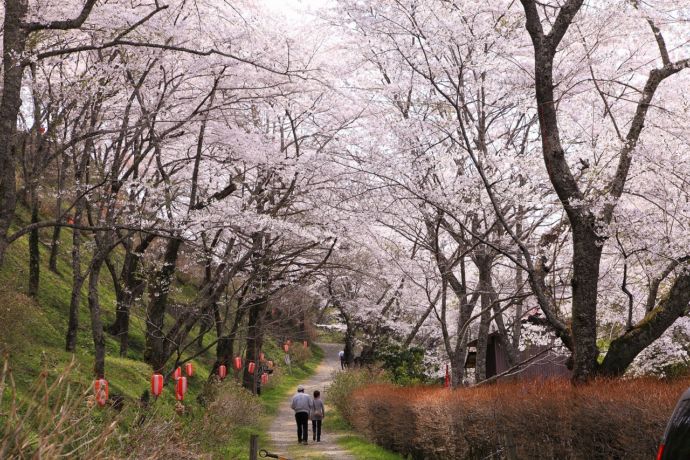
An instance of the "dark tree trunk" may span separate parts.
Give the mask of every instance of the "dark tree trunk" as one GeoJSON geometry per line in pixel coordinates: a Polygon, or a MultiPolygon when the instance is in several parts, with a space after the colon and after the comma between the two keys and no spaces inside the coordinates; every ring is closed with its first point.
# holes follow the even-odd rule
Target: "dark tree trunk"
{"type": "MultiPolygon", "coordinates": [[[[62,214],[62,195],[64,187],[64,177],[66,173],[68,165],[68,156],[64,154],[64,162],[58,162],[57,192],[56,205],[56,210],[55,215],[56,221],[60,221],[62,214]]],[[[58,273],[57,262],[59,252],[61,229],[61,225],[56,225],[53,229],[49,260],[49,270],[55,273],[58,273]]]]}
{"type": "Polygon", "coordinates": [[[477,384],[487,378],[487,360],[488,356],[487,354],[489,334],[490,312],[482,312],[480,319],[480,321],[477,341],[476,362],[475,377],[477,384]]]}
{"type": "Polygon", "coordinates": [[[75,352],[79,326],[79,308],[81,301],[81,291],[85,278],[79,275],[75,275],[73,279],[68,320],[68,325],[66,337],[66,351],[71,352],[75,352]]]}
{"type": "MultiPolygon", "coordinates": [[[[263,345],[263,321],[268,304],[268,299],[263,296],[252,301],[248,311],[248,323],[246,347],[246,362],[254,361],[258,367],[259,362],[258,357],[263,345]]],[[[243,377],[243,386],[256,394],[257,386],[257,374],[256,370],[252,375],[248,371],[248,366],[245,366],[243,377]]]]}
{"type": "Polygon", "coordinates": [[[131,309],[136,299],[142,296],[145,290],[146,285],[145,281],[140,276],[138,271],[143,254],[156,237],[152,235],[147,235],[134,249],[134,251],[130,250],[126,253],[119,279],[113,273],[113,280],[115,284],[122,287],[116,289],[117,301],[115,321],[108,329],[109,333],[116,336],[119,340],[120,344],[120,348],[119,353],[121,357],[126,357],[128,352],[130,315],[131,309]]]}
{"type": "Polygon", "coordinates": [[[8,244],[8,232],[14,218],[17,200],[16,183],[16,140],[18,115],[21,107],[21,89],[24,66],[16,61],[24,56],[28,33],[22,26],[22,21],[26,18],[28,0],[12,0],[4,2],[5,14],[3,32],[3,80],[2,97],[0,101],[0,266],[4,261],[4,257],[8,244]]]}
{"type": "Polygon", "coordinates": [[[90,314],[92,334],[94,345],[94,373],[96,378],[104,378],[105,372],[105,338],[102,321],[98,290],[101,270],[104,262],[103,255],[97,254],[89,275],[88,292],[88,302],[90,314]]]}
{"type": "MultiPolygon", "coordinates": [[[[39,231],[37,227],[29,232],[29,279],[28,294],[33,297],[37,296],[39,288],[40,274],[40,248],[39,231]]],[[[31,197],[31,223],[34,224],[39,222],[39,200],[34,186],[33,189],[30,193],[31,197]]]]}
{"type": "Polygon", "coordinates": [[[217,303],[214,302],[209,310],[204,313],[200,319],[200,323],[199,325],[200,331],[199,335],[197,339],[197,347],[203,347],[203,343],[205,335],[213,329],[215,322],[213,311],[218,309],[217,303]]]}
{"type": "Polygon", "coordinates": [[[690,274],[684,272],[677,277],[665,297],[660,301],[658,306],[648,313],[643,319],[624,335],[612,341],[608,351],[600,367],[600,373],[606,376],[621,376],[633,361],[637,355],[657,339],[679,318],[688,314],[690,306],[690,274]]]}
{"type": "MultiPolygon", "coordinates": [[[[81,291],[85,278],[82,273],[81,264],[81,232],[75,228],[72,237],[73,242],[72,247],[72,291],[70,299],[68,326],[66,337],[66,350],[73,353],[76,349],[77,338],[79,325],[79,308],[81,301],[81,291]]],[[[81,200],[77,205],[75,212],[75,222],[80,222],[83,203],[81,200]]]]}
{"type": "Polygon", "coordinates": [[[464,337],[464,344],[457,349],[457,351],[450,356],[451,387],[456,388],[463,385],[465,374],[465,364],[467,357],[467,347],[466,345],[467,341],[464,337]]]}
{"type": "Polygon", "coordinates": [[[243,320],[247,310],[240,301],[238,304],[238,310],[235,316],[232,327],[227,335],[222,335],[222,321],[220,317],[220,313],[218,309],[216,309],[216,331],[219,338],[216,349],[216,361],[214,364],[212,374],[215,374],[218,368],[222,364],[230,369],[234,352],[234,346],[238,331],[243,320]]]}
{"type": "Polygon", "coordinates": [[[479,275],[480,303],[481,312],[477,340],[476,369],[476,383],[481,382],[487,378],[487,354],[490,326],[492,313],[491,278],[491,260],[478,263],[479,275]]]}
{"type": "Polygon", "coordinates": [[[597,299],[599,270],[602,248],[602,243],[592,229],[579,224],[573,226],[573,275],[571,283],[572,287],[572,329],[578,333],[573,335],[574,351],[574,366],[573,379],[578,382],[587,381],[596,375],[598,364],[597,360],[599,353],[597,342],[597,299]]]}
{"type": "Polygon", "coordinates": [[[59,252],[61,229],[62,228],[59,224],[53,227],[53,231],[51,239],[51,244],[49,258],[49,270],[55,273],[59,273],[57,266],[57,260],[59,252]]]}
{"type": "Polygon", "coordinates": [[[347,318],[346,323],[345,339],[344,350],[344,359],[348,366],[352,366],[354,362],[355,346],[355,336],[356,332],[351,321],[347,318]]]}
{"type": "Polygon", "coordinates": [[[145,360],[158,372],[162,370],[167,360],[167,353],[166,334],[164,328],[164,322],[169,293],[176,267],[178,255],[182,240],[174,238],[169,240],[167,245],[162,268],[155,274],[155,278],[152,284],[149,304],[147,310],[146,345],[144,356],[145,360]]]}

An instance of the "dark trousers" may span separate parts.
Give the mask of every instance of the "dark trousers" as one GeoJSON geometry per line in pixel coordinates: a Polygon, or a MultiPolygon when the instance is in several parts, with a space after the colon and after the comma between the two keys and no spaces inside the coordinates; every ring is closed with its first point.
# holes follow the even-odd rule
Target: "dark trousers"
{"type": "Polygon", "coordinates": [[[345,360],[346,359],[342,358],[340,359],[341,369],[342,370],[346,369],[345,368],[345,360]]]}
{"type": "Polygon", "coordinates": [[[295,418],[297,423],[298,442],[305,441],[305,443],[308,439],[308,424],[309,414],[306,412],[299,412],[295,414],[295,418]]]}
{"type": "Polygon", "coordinates": [[[321,432],[322,420],[312,420],[313,439],[317,441],[320,441],[321,432]]]}

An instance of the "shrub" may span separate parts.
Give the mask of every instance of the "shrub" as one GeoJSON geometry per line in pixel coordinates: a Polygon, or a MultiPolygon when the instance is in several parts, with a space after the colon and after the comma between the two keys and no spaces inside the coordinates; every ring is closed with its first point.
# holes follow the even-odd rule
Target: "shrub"
{"type": "Polygon", "coordinates": [[[389,343],[379,349],[376,354],[376,360],[381,362],[382,367],[391,374],[393,382],[402,385],[422,384],[427,382],[426,370],[424,363],[425,349],[418,347],[403,347],[397,344],[389,343]]]}
{"type": "Polygon", "coordinates": [[[295,344],[290,350],[291,365],[304,366],[309,359],[311,359],[312,355],[311,347],[304,348],[301,343],[299,344],[295,344]]]}
{"type": "Polygon", "coordinates": [[[79,388],[70,382],[68,377],[74,366],[74,362],[51,382],[48,378],[47,372],[42,372],[31,390],[30,397],[23,401],[19,401],[7,360],[0,372],[0,406],[4,409],[0,414],[0,458],[53,458],[69,456],[78,457],[98,457],[115,431],[116,421],[97,420],[88,406],[95,404],[93,396],[89,397],[89,389],[79,388]]]}
{"type": "Polygon", "coordinates": [[[334,405],[342,415],[344,419],[349,421],[351,412],[351,396],[355,390],[373,383],[384,383],[390,381],[384,372],[378,370],[360,369],[343,372],[337,372],[333,374],[332,382],[327,389],[329,403],[334,405]]]}
{"type": "MultiPolygon", "coordinates": [[[[180,417],[164,418],[151,407],[141,406],[133,402],[127,403],[122,411],[116,410],[112,396],[105,408],[97,408],[92,388],[70,382],[70,376],[74,374],[74,362],[53,379],[46,371],[41,373],[33,385],[30,393],[23,398],[18,398],[7,360],[0,370],[0,458],[24,459],[45,458],[87,458],[110,459],[130,458],[143,459],[159,459],[174,458],[182,460],[204,458],[193,440],[199,438],[193,433],[186,433],[180,417]]],[[[244,417],[243,408],[239,407],[240,414],[244,417]]]]}
{"type": "Polygon", "coordinates": [[[620,381],[598,381],[589,385],[575,387],[566,381],[526,382],[505,383],[452,391],[428,387],[401,388],[390,385],[361,386],[352,393],[348,411],[343,413],[356,430],[370,437],[372,441],[415,459],[464,459],[501,458],[516,459],[529,458],[552,459],[622,459],[653,458],[660,438],[678,397],[690,381],[665,382],[656,380],[639,379],[620,381]]]}
{"type": "Polygon", "coordinates": [[[213,400],[208,405],[203,420],[201,434],[210,442],[218,443],[229,440],[234,427],[248,425],[257,423],[262,413],[262,407],[260,401],[233,379],[227,379],[221,383],[209,383],[215,388],[213,400]]]}
{"type": "Polygon", "coordinates": [[[179,423],[161,418],[156,413],[149,413],[147,417],[140,417],[136,419],[141,422],[126,435],[122,437],[120,445],[111,447],[108,452],[102,452],[95,458],[118,458],[145,459],[149,460],[174,458],[178,460],[187,460],[203,458],[192,432],[185,436],[183,428],[179,423]]]}

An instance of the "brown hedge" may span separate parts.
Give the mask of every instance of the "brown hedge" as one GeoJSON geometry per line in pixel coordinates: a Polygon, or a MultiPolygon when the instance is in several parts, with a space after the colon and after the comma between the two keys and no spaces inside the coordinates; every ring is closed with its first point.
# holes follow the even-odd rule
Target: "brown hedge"
{"type": "Polygon", "coordinates": [[[567,381],[514,382],[451,391],[444,389],[425,387],[402,388],[389,385],[374,385],[355,390],[350,399],[349,421],[355,429],[380,445],[415,459],[645,459],[654,457],[659,440],[679,395],[690,385],[690,379],[667,382],[648,379],[599,381],[588,385],[574,387],[567,381]]]}

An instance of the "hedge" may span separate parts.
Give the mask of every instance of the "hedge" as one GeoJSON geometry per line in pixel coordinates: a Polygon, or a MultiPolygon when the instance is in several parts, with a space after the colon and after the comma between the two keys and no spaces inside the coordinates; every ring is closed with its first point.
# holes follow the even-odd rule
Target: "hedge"
{"type": "Polygon", "coordinates": [[[567,381],[543,381],[504,383],[473,388],[453,390],[425,387],[398,387],[391,385],[373,385],[356,389],[349,399],[348,421],[355,429],[380,445],[415,459],[641,459],[653,458],[667,421],[680,395],[690,384],[690,380],[664,381],[645,379],[601,381],[581,386],[573,386],[567,381]]]}

